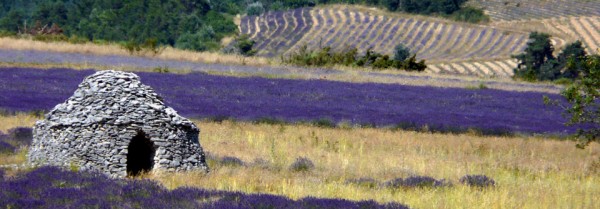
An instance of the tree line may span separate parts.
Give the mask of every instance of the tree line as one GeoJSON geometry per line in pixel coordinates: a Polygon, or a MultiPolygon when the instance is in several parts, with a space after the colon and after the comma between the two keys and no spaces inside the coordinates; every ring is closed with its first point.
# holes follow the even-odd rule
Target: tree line
{"type": "Polygon", "coordinates": [[[514,56],[518,61],[518,66],[514,70],[514,78],[519,80],[534,81],[551,81],[570,84],[560,93],[570,105],[565,107],[561,101],[552,101],[545,97],[545,102],[563,107],[570,117],[567,125],[579,125],[583,126],[575,136],[580,140],[578,147],[583,148],[595,141],[600,142],[600,55],[587,53],[581,41],[577,41],[569,44],[559,53],[555,56],[555,49],[550,40],[550,35],[544,33],[534,32],[529,35],[529,41],[524,52],[514,56]]]}
{"type": "Polygon", "coordinates": [[[234,23],[232,14],[217,12],[207,0],[131,0],[127,1],[109,0],[5,0],[0,3],[0,30],[12,33],[22,32],[37,25],[47,26],[56,25],[61,28],[65,36],[88,40],[97,40],[121,42],[128,42],[138,44],[154,42],[160,45],[170,45],[179,48],[201,51],[208,50],[215,50],[220,48],[220,41],[223,37],[237,33],[237,27],[234,23]]]}

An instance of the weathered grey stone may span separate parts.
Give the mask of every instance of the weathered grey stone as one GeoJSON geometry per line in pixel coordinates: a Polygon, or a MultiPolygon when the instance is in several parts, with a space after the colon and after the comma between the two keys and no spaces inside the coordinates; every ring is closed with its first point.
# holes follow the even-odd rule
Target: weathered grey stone
{"type": "Polygon", "coordinates": [[[132,73],[113,71],[101,71],[85,78],[71,97],[63,103],[55,106],[46,116],[44,120],[37,121],[34,130],[34,139],[27,159],[31,164],[38,165],[44,164],[62,166],[78,165],[82,169],[100,171],[112,177],[125,177],[127,173],[127,166],[128,154],[133,153],[128,149],[133,138],[142,132],[148,141],[153,144],[153,170],[179,171],[192,170],[199,170],[208,171],[203,151],[198,139],[199,129],[191,121],[178,115],[176,111],[169,107],[165,106],[161,98],[148,86],[141,83],[139,77],[132,73]]]}

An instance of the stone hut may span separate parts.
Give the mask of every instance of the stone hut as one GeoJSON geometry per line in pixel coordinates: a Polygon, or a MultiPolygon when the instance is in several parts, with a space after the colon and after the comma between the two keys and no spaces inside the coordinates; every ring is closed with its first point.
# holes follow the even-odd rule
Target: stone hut
{"type": "Polygon", "coordinates": [[[101,71],[85,78],[71,97],[55,107],[46,115],[44,120],[37,121],[34,128],[34,137],[27,160],[34,165],[76,166],[83,170],[99,171],[113,177],[122,177],[138,174],[145,171],[161,170],[168,171],[184,171],[197,170],[208,171],[203,150],[199,142],[199,128],[189,120],[178,115],[176,111],[164,105],[162,98],[154,92],[152,88],[141,83],[139,77],[132,73],[113,71],[101,71]]]}

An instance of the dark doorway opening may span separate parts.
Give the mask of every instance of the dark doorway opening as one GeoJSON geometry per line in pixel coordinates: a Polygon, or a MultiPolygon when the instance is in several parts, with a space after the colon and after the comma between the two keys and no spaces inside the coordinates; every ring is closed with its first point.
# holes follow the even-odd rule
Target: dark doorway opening
{"type": "Polygon", "coordinates": [[[140,131],[130,142],[128,146],[127,163],[126,169],[128,176],[136,176],[144,172],[148,172],[152,170],[154,164],[154,160],[155,150],[154,144],[145,134],[145,133],[140,131]]]}

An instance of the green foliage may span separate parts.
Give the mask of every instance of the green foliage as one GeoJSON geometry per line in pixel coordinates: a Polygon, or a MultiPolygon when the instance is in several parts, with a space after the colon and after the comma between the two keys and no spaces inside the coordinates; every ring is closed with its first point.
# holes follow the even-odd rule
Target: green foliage
{"type": "Polygon", "coordinates": [[[489,17],[485,15],[482,9],[463,6],[466,0],[256,0],[252,1],[240,0],[226,0],[222,1],[210,1],[216,11],[232,14],[228,9],[222,7],[230,7],[238,11],[246,11],[246,15],[257,15],[267,11],[274,11],[304,7],[310,7],[321,4],[357,4],[384,8],[390,11],[399,11],[418,14],[429,15],[436,15],[453,19],[459,21],[463,21],[475,23],[488,21],[489,17]]]}
{"type": "Polygon", "coordinates": [[[160,73],[169,73],[170,71],[168,66],[158,66],[160,67],[155,67],[153,70],[153,72],[160,73]]]}
{"type": "Polygon", "coordinates": [[[557,59],[560,64],[559,68],[563,71],[562,77],[567,78],[574,79],[578,77],[580,72],[584,72],[584,60],[587,54],[583,45],[581,41],[577,41],[566,46],[564,50],[557,56],[557,59]]]}
{"type": "Polygon", "coordinates": [[[405,46],[402,44],[398,44],[395,48],[394,60],[401,61],[403,61],[407,59],[410,55],[410,49],[405,46]]]}
{"type": "Polygon", "coordinates": [[[138,42],[134,40],[132,40],[125,42],[121,45],[122,48],[127,50],[130,54],[135,54],[150,53],[154,55],[158,54],[165,48],[161,46],[160,46],[157,39],[153,38],[149,38],[143,42],[138,42]]]}
{"type": "Polygon", "coordinates": [[[424,14],[451,14],[459,10],[462,4],[466,2],[466,0],[403,0],[399,2],[400,7],[403,11],[411,13],[424,14]]]}
{"type": "MultiPolygon", "coordinates": [[[[377,69],[384,69],[389,68],[404,69],[408,71],[424,71],[427,67],[424,60],[417,62],[416,55],[411,55],[408,59],[402,60],[390,59],[390,56],[377,53],[369,49],[362,56],[358,54],[358,49],[351,47],[347,47],[340,51],[332,51],[331,47],[327,46],[315,51],[311,50],[310,51],[306,45],[299,48],[296,52],[292,53],[286,57],[282,57],[282,62],[295,65],[304,66],[325,66],[342,65],[347,66],[370,67],[377,69]]],[[[408,49],[405,50],[402,46],[396,48],[401,49],[402,53],[408,52],[408,49]]],[[[399,58],[400,58],[405,55],[400,55],[399,58]]]]}
{"type": "MultiPolygon", "coordinates": [[[[563,91],[560,94],[570,103],[570,107],[566,107],[566,112],[570,115],[570,119],[567,125],[581,124],[587,127],[579,129],[577,136],[581,141],[577,146],[579,148],[584,148],[592,142],[599,142],[600,136],[600,55],[589,55],[591,56],[586,56],[582,63],[583,72],[581,71],[577,80],[563,91]]],[[[545,102],[550,103],[561,104],[556,101],[551,101],[545,96],[545,102]]]]}
{"type": "Polygon", "coordinates": [[[252,49],[255,43],[255,41],[251,40],[247,34],[244,34],[240,36],[235,40],[235,46],[239,53],[245,56],[253,56],[257,51],[253,49],[252,49]]]}
{"type": "Polygon", "coordinates": [[[193,33],[186,33],[181,35],[177,40],[175,44],[175,47],[180,49],[198,51],[212,51],[217,50],[220,46],[219,41],[217,35],[210,25],[201,29],[197,32],[192,34],[193,33]]]}
{"type": "MultiPolygon", "coordinates": [[[[514,77],[529,81],[540,80],[545,80],[538,76],[542,74],[547,75],[547,73],[541,73],[540,71],[542,66],[546,61],[555,59],[553,55],[554,48],[550,41],[550,36],[547,34],[535,32],[532,32],[529,37],[530,41],[528,42],[524,53],[512,57],[517,58],[519,63],[517,68],[514,71],[514,77]]],[[[549,69],[549,66],[544,66],[544,69],[549,69]]]]}
{"type": "Polygon", "coordinates": [[[489,16],[488,16],[484,14],[483,10],[471,7],[464,7],[459,10],[451,14],[450,18],[456,21],[460,21],[464,22],[475,23],[489,22],[490,20],[489,16]]]}
{"type": "MultiPolygon", "coordinates": [[[[212,50],[219,47],[220,41],[223,37],[237,33],[237,27],[233,22],[233,17],[212,9],[212,4],[218,4],[222,1],[194,0],[137,0],[125,1],[103,0],[54,0],[50,1],[42,0],[25,1],[17,0],[8,0],[3,2],[0,8],[0,30],[18,32],[20,28],[33,25],[38,20],[42,26],[56,24],[63,28],[65,37],[75,37],[84,38],[94,42],[99,40],[119,42],[127,41],[126,47],[134,52],[148,40],[156,40],[157,45],[175,45],[180,38],[185,35],[182,41],[194,35],[198,37],[202,36],[199,31],[203,28],[210,27],[214,30],[214,37],[201,43],[189,48],[196,48],[204,50],[212,50]]],[[[240,12],[233,8],[234,14],[240,12]]],[[[238,0],[232,0],[228,2],[235,2],[238,0]]]]}
{"type": "Polygon", "coordinates": [[[554,48],[550,41],[550,35],[535,32],[530,35],[530,40],[524,53],[512,57],[519,59],[519,66],[514,71],[515,73],[514,78],[530,81],[541,80],[541,81],[563,79],[577,79],[584,70],[584,60],[586,57],[586,53],[582,43],[579,41],[569,44],[557,57],[553,57],[554,48]]]}
{"type": "Polygon", "coordinates": [[[263,4],[260,2],[255,2],[250,4],[249,4],[246,10],[247,15],[258,15],[262,14],[265,10],[263,4]]]}

